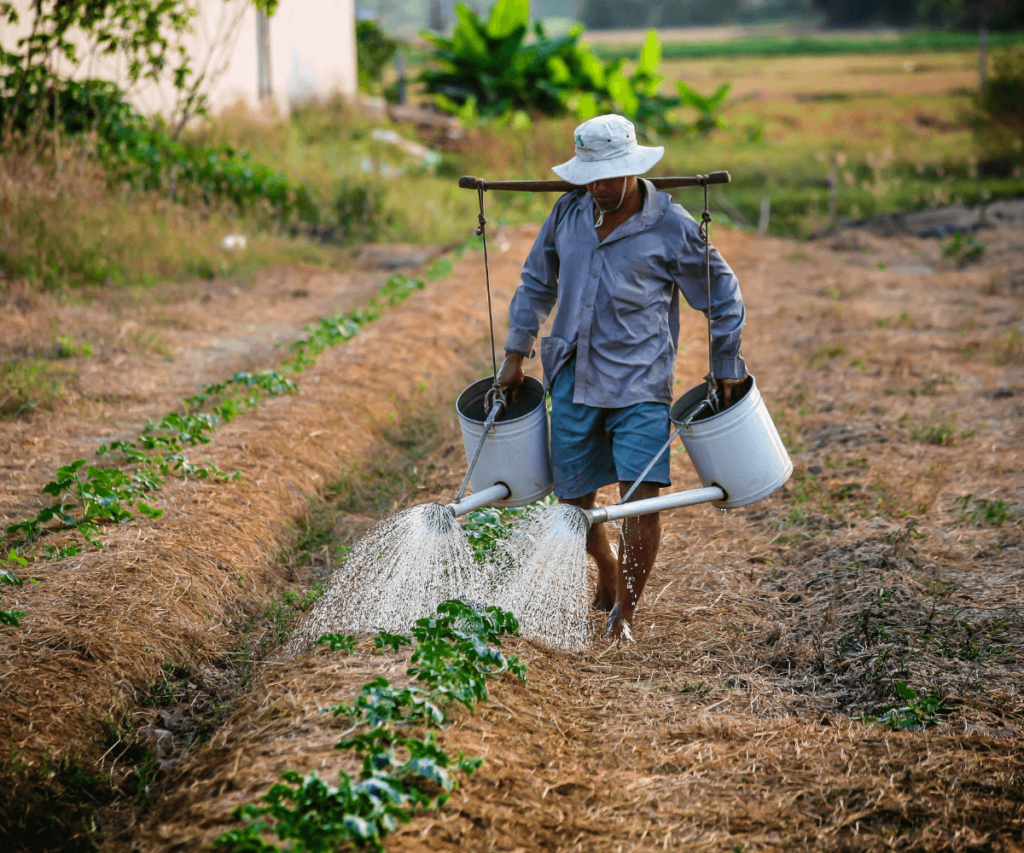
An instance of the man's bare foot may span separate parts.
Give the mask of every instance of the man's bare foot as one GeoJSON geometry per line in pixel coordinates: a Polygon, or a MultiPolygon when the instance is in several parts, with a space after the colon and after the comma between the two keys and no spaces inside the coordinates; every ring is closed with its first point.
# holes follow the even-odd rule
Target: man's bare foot
{"type": "Polygon", "coordinates": [[[617,603],[609,613],[607,625],[607,636],[618,641],[623,640],[631,643],[634,639],[632,635],[630,621],[621,614],[621,604],[617,603]]]}

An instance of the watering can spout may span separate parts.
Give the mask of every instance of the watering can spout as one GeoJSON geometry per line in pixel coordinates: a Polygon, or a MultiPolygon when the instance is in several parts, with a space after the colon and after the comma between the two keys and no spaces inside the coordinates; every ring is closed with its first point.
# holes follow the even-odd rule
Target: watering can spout
{"type": "Polygon", "coordinates": [[[500,482],[446,506],[445,509],[452,513],[452,517],[459,517],[479,508],[507,499],[510,495],[510,489],[506,484],[500,482]]]}
{"type": "Polygon", "coordinates": [[[588,525],[630,517],[646,515],[665,510],[678,508],[716,501],[726,500],[726,492],[716,484],[708,487],[663,495],[651,498],[581,511],[586,517],[588,525]]]}

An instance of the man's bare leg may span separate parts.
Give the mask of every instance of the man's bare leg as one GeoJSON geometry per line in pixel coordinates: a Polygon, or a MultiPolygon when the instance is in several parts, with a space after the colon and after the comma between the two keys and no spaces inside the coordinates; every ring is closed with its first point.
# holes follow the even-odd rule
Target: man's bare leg
{"type": "MultiPolygon", "coordinates": [[[[615,603],[609,615],[608,628],[609,634],[616,638],[628,633],[632,623],[635,610],[657,556],[660,543],[660,513],[654,513],[644,516],[631,516],[623,520],[615,603]]],[[[630,500],[640,500],[657,496],[660,492],[660,487],[652,484],[640,483],[630,500]]],[[[633,484],[626,482],[619,482],[620,495],[624,495],[633,484]]]]}
{"type": "MultiPolygon", "coordinates": [[[[611,611],[616,601],[617,589],[617,578],[619,574],[619,561],[611,550],[604,524],[594,524],[589,528],[586,545],[588,554],[594,559],[598,569],[597,587],[592,607],[604,611],[611,611]]],[[[562,502],[584,509],[592,509],[596,504],[596,491],[582,497],[573,499],[564,499],[562,502]]]]}

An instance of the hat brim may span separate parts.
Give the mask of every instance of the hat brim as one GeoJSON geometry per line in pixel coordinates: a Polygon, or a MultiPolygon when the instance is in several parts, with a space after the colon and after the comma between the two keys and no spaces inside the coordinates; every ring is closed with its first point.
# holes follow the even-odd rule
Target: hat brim
{"type": "Polygon", "coordinates": [[[664,146],[651,147],[638,145],[633,151],[622,157],[612,159],[593,161],[583,161],[576,157],[553,168],[554,173],[564,180],[572,184],[582,186],[595,181],[618,177],[643,174],[653,167],[664,155],[664,146]]]}

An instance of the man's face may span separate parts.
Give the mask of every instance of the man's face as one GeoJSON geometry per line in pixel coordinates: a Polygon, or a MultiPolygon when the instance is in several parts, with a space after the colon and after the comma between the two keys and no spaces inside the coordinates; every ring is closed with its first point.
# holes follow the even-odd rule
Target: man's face
{"type": "Polygon", "coordinates": [[[629,183],[635,183],[635,176],[610,178],[588,183],[587,188],[601,212],[610,213],[619,207],[625,194],[629,193],[629,183]],[[624,194],[624,184],[627,192],[624,194]]]}

